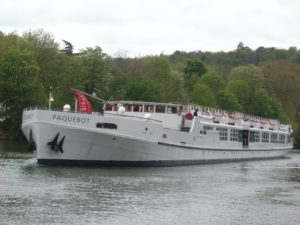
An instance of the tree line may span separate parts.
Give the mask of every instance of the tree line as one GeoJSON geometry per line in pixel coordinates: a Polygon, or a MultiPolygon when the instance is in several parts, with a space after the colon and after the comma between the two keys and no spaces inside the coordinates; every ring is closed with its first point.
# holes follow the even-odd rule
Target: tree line
{"type": "MultiPolygon", "coordinates": [[[[104,52],[100,46],[84,48],[75,53],[73,44],[65,40],[62,41],[64,47],[60,48],[53,35],[43,30],[27,31],[21,35],[0,32],[0,102],[6,106],[6,110],[1,112],[0,117],[5,118],[2,127],[12,134],[17,136],[21,134],[20,129],[23,108],[37,105],[41,107],[47,107],[50,86],[55,100],[51,106],[55,108],[60,108],[67,103],[74,105],[74,96],[70,90],[70,87],[92,94],[107,100],[136,100],[181,103],[192,103],[225,109],[229,111],[237,111],[264,117],[277,119],[285,123],[291,123],[295,131],[295,145],[300,146],[300,100],[298,96],[300,88],[300,51],[295,47],[284,49],[269,48],[261,47],[255,50],[250,49],[241,42],[234,51],[226,52],[190,52],[176,51],[170,55],[158,55],[132,58],[127,56],[125,52],[120,52],[114,56],[110,56],[104,52]]],[[[101,109],[100,103],[94,103],[95,108],[101,109]]]]}

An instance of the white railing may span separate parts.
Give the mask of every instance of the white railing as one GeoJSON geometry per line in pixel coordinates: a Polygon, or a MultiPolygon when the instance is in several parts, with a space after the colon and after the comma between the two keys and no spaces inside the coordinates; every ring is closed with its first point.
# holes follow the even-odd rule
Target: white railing
{"type": "Polygon", "coordinates": [[[209,107],[202,106],[193,104],[189,104],[188,107],[189,111],[191,111],[197,109],[198,109],[200,113],[204,113],[210,115],[218,117],[227,117],[238,120],[249,120],[250,122],[257,123],[261,123],[263,124],[265,122],[269,124],[270,125],[276,126],[280,125],[280,122],[278,120],[266,118],[258,116],[251,115],[239,112],[230,112],[226,110],[213,108],[209,107]]]}
{"type": "MultiPolygon", "coordinates": [[[[106,112],[102,114],[98,112],[86,113],[76,112],[72,110],[71,110],[66,113],[83,114],[89,114],[99,116],[101,116],[105,114],[111,115],[119,117],[128,117],[137,119],[141,119],[144,120],[157,122],[162,123],[162,121],[154,119],[141,117],[137,116],[127,115],[110,112],[106,112]]],[[[64,112],[66,112],[60,109],[50,109],[49,111],[49,108],[37,107],[37,106],[35,107],[28,107],[23,109],[23,111],[40,110],[47,111],[64,112]]]]}

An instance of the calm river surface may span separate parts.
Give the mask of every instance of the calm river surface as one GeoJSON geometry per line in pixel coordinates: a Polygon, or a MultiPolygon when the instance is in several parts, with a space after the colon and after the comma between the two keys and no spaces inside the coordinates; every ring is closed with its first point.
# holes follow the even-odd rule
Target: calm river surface
{"type": "Polygon", "coordinates": [[[156,168],[96,168],[74,167],[54,167],[37,165],[34,154],[26,152],[26,144],[15,142],[0,142],[0,224],[6,225],[49,224],[106,224],[113,225],[154,224],[270,224],[300,224],[300,153],[294,150],[284,159],[191,166],[156,168]]]}

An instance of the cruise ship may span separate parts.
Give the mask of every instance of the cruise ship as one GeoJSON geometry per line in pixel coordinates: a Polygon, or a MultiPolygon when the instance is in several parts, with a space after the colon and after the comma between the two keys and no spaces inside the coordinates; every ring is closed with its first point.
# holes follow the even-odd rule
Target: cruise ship
{"type": "Polygon", "coordinates": [[[245,114],[237,112],[233,112],[191,104],[180,104],[134,101],[106,101],[80,91],[72,89],[77,96],[78,101],[72,111],[68,104],[61,110],[43,109],[36,107],[26,108],[23,112],[22,130],[29,143],[28,150],[35,150],[38,163],[52,165],[128,166],[171,166],[249,160],[267,159],[284,157],[293,146],[292,129],[290,125],[283,125],[279,121],[245,114]],[[92,112],[92,106],[87,98],[93,98],[103,102],[103,112],[92,112]]]}

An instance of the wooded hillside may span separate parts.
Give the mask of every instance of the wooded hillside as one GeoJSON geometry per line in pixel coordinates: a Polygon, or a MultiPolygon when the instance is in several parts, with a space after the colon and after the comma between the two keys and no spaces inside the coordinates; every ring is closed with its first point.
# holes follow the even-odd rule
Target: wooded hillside
{"type": "Polygon", "coordinates": [[[88,47],[75,53],[73,44],[65,40],[61,42],[61,48],[52,35],[42,30],[25,32],[22,36],[13,33],[9,34],[0,33],[0,103],[6,104],[6,111],[1,112],[0,118],[6,118],[2,126],[13,135],[20,135],[21,116],[23,108],[36,105],[47,107],[49,87],[52,87],[54,99],[53,107],[60,108],[67,103],[74,106],[74,97],[69,87],[73,87],[108,100],[136,100],[170,102],[189,102],[209,106],[222,108],[231,111],[239,111],[260,116],[278,119],[282,122],[292,124],[295,132],[296,147],[300,147],[300,100],[299,96],[300,88],[300,51],[295,47],[284,49],[260,47],[254,50],[239,42],[236,50],[228,52],[204,52],[200,51],[190,52],[176,51],[170,55],[160,55],[135,58],[128,57],[125,53],[114,56],[110,56],[103,52],[102,47],[88,47]]]}

